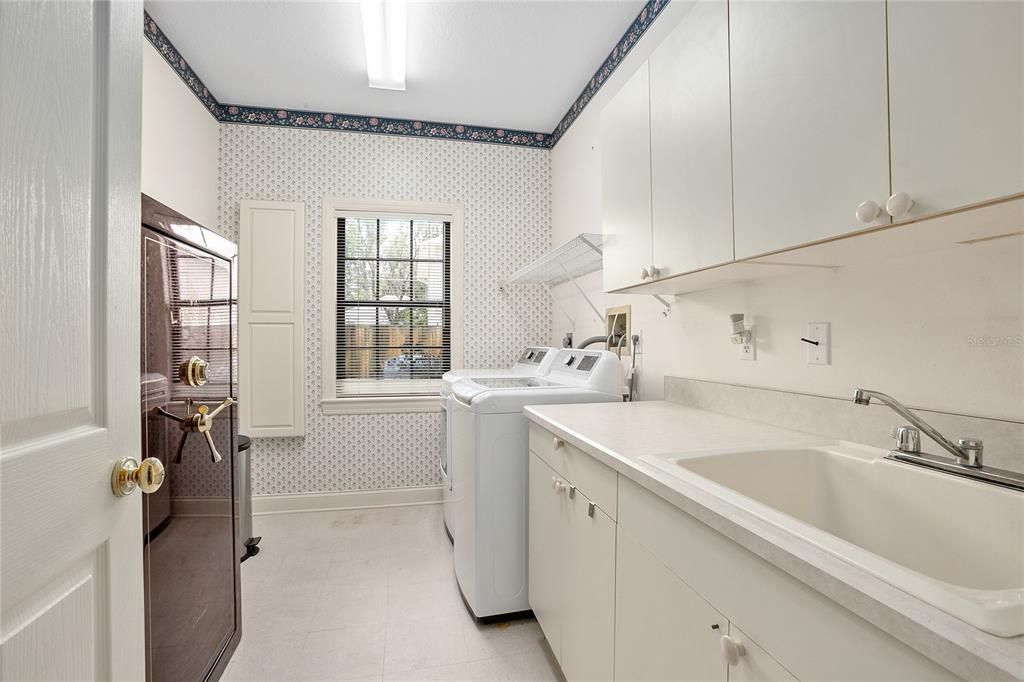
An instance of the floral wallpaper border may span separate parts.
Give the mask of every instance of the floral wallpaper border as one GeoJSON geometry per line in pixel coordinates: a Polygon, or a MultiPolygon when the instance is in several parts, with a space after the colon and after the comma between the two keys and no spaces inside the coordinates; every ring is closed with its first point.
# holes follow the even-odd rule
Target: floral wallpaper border
{"type": "Polygon", "coordinates": [[[144,34],[147,39],[161,55],[215,119],[221,120],[221,105],[209,90],[148,12],[144,11],[144,34]]]}
{"type": "Polygon", "coordinates": [[[320,112],[253,107],[240,105],[222,105],[220,122],[334,130],[375,134],[397,135],[458,140],[543,148],[549,148],[549,135],[544,133],[493,128],[450,123],[320,112]]]}
{"type": "Polygon", "coordinates": [[[591,100],[668,4],[671,0],[648,0],[637,16],[598,69],[549,136],[549,147],[553,148],[582,112],[591,100]]]}
{"type": "Polygon", "coordinates": [[[671,0],[648,0],[637,16],[551,133],[511,130],[461,124],[333,113],[220,104],[148,12],[144,12],[144,35],[217,121],[227,123],[292,127],[455,140],[552,149],[671,0]]]}

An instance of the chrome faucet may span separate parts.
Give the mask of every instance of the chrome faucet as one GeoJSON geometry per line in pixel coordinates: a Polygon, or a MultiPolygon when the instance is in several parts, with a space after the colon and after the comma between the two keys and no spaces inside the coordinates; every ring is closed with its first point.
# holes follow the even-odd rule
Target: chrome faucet
{"type": "MultiPolygon", "coordinates": [[[[856,388],[853,400],[856,405],[869,405],[872,398],[884,404],[911,423],[915,427],[952,454],[957,463],[963,466],[974,467],[982,467],[983,442],[976,439],[962,438],[955,444],[926,422],[892,397],[880,392],[856,388]]],[[[906,427],[900,427],[893,435],[897,438],[899,446],[910,445],[906,451],[902,447],[896,448],[913,454],[919,452],[919,437],[906,427]]]]}
{"type": "Polygon", "coordinates": [[[896,441],[896,446],[885,458],[1015,489],[1024,492],[1024,474],[995,468],[982,465],[983,442],[977,439],[961,438],[955,444],[916,414],[890,396],[880,392],[858,388],[854,390],[853,402],[858,405],[869,405],[872,399],[884,404],[908,421],[911,425],[902,425],[894,428],[892,434],[896,441]],[[920,452],[920,435],[921,431],[953,455],[953,460],[920,452]]]}

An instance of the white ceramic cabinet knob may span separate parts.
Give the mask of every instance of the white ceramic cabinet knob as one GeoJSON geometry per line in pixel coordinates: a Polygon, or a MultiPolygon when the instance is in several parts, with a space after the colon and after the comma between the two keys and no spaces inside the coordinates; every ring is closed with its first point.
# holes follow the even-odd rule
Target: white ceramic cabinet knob
{"type": "Polygon", "coordinates": [[[651,277],[647,267],[641,269],[641,278],[642,280],[646,280],[651,277]]]}
{"type": "Polygon", "coordinates": [[[875,221],[881,213],[881,207],[875,201],[867,200],[858,205],[855,214],[858,221],[863,224],[867,224],[875,221]]]}
{"type": "Polygon", "coordinates": [[[647,270],[651,279],[654,279],[660,276],[660,269],[654,265],[650,265],[647,270]]]}
{"type": "Polygon", "coordinates": [[[732,666],[738,665],[740,658],[746,653],[742,643],[736,641],[727,635],[723,635],[720,640],[721,649],[727,665],[732,666]]]}
{"type": "Polygon", "coordinates": [[[895,218],[902,217],[909,213],[914,204],[913,200],[906,192],[898,192],[889,197],[886,203],[886,210],[889,215],[895,218]]]}
{"type": "Polygon", "coordinates": [[[565,489],[565,483],[560,480],[555,476],[552,476],[552,486],[556,493],[560,493],[565,489]]]}

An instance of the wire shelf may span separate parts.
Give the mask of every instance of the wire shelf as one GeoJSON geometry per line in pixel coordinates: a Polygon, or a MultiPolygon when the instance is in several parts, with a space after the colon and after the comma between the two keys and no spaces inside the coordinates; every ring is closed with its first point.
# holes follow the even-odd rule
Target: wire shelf
{"type": "Polygon", "coordinates": [[[508,280],[508,284],[542,284],[552,287],[596,271],[602,269],[602,235],[594,233],[581,233],[566,243],[556,248],[512,275],[508,280]]]}

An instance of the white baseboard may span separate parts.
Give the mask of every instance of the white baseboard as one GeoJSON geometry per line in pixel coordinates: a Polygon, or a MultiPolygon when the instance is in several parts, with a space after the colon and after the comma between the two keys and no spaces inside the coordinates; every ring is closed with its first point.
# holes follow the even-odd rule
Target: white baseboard
{"type": "Polygon", "coordinates": [[[259,515],[306,512],[361,509],[405,506],[442,503],[443,486],[429,486],[425,487],[403,488],[380,490],[318,493],[303,493],[254,496],[252,501],[253,515],[259,515]]]}

